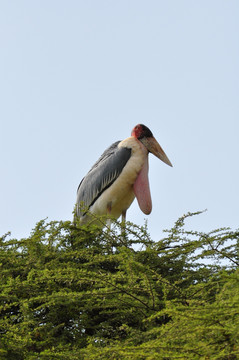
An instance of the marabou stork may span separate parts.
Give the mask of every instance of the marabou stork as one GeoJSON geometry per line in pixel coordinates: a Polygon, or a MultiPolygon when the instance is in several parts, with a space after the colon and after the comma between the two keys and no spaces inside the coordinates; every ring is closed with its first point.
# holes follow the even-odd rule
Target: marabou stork
{"type": "Polygon", "coordinates": [[[171,167],[172,165],[170,161],[148,127],[142,124],[138,124],[132,129],[131,136],[122,141],[118,141],[111,145],[101,156],[82,180],[77,191],[76,215],[80,220],[80,224],[84,224],[91,220],[90,214],[100,215],[111,215],[109,216],[117,219],[122,214],[122,221],[125,221],[127,211],[136,196],[140,208],[144,214],[150,214],[152,209],[152,204],[149,185],[148,174],[148,153],[150,152],[171,167]]]}

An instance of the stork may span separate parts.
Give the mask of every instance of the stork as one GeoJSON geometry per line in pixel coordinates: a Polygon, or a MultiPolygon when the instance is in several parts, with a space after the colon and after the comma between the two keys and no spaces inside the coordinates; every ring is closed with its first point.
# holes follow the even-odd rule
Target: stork
{"type": "Polygon", "coordinates": [[[151,214],[152,204],[148,176],[148,156],[149,152],[153,154],[169,166],[173,166],[170,161],[148,127],[142,124],[138,124],[132,129],[131,136],[122,141],[117,141],[107,148],[98,160],[82,180],[77,190],[76,215],[80,220],[80,224],[84,224],[92,220],[92,214],[98,216],[107,215],[116,219],[122,216],[122,221],[126,220],[126,212],[136,197],[140,208],[145,215],[151,214]]]}

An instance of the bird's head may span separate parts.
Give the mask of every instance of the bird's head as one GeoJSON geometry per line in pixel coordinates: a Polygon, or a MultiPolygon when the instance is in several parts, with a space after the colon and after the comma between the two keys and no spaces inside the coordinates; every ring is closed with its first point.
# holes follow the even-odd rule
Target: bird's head
{"type": "Polygon", "coordinates": [[[137,124],[133,129],[131,133],[131,137],[132,136],[139,140],[146,148],[146,149],[157,157],[162,161],[167,164],[167,165],[172,166],[171,162],[170,161],[165,153],[162,148],[154,137],[150,129],[144,125],[142,124],[137,124]]]}

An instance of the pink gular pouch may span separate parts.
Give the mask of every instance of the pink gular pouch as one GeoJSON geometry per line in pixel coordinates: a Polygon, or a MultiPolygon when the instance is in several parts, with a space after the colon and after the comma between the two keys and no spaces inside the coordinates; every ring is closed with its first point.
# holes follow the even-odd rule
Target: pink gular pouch
{"type": "Polygon", "coordinates": [[[149,184],[148,173],[148,156],[146,156],[146,158],[142,168],[137,177],[133,187],[135,196],[136,196],[139,206],[142,212],[147,215],[151,213],[152,209],[152,203],[149,184]]]}

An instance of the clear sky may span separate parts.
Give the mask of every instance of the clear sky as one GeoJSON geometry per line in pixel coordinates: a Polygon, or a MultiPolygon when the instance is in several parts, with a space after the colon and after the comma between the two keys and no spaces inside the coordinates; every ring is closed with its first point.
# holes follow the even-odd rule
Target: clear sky
{"type": "Polygon", "coordinates": [[[153,239],[158,240],[164,228],[170,228],[178,217],[187,212],[208,209],[208,211],[191,221],[191,227],[206,231],[227,225],[235,229],[239,224],[239,85],[239,0],[225,0],[162,0],[88,0],[58,0],[10,1],[0,2],[0,109],[1,135],[0,148],[1,164],[0,235],[11,230],[13,238],[27,237],[37,221],[46,217],[50,220],[71,220],[78,183],[106,148],[115,141],[128,137],[135,124],[142,123],[149,127],[173,164],[172,169],[150,154],[150,182],[153,205],[153,212],[148,217],[141,213],[136,201],[128,211],[128,220],[141,224],[147,217],[149,230],[153,239]]]}

